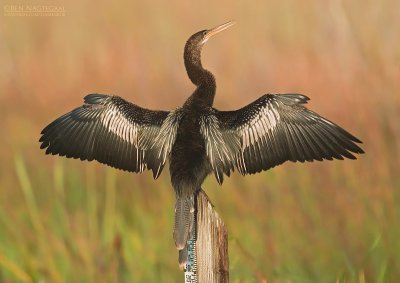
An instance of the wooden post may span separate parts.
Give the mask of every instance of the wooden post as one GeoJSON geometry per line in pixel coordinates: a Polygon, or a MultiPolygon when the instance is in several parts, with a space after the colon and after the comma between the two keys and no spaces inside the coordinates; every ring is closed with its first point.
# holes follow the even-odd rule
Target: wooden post
{"type": "Polygon", "coordinates": [[[201,189],[196,196],[195,214],[196,215],[194,237],[189,241],[188,250],[188,263],[186,267],[185,278],[185,282],[212,283],[229,282],[229,268],[228,251],[227,230],[222,220],[214,209],[205,192],[201,189]],[[191,278],[189,281],[187,278],[191,278]]]}

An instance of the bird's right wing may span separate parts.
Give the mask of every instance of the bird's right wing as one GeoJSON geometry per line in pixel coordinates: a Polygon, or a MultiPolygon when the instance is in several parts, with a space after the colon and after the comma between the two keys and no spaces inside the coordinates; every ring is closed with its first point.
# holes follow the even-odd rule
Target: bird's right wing
{"type": "Polygon", "coordinates": [[[90,94],[84,98],[85,104],[58,118],[43,129],[40,140],[42,148],[46,148],[46,153],[91,161],[93,159],[116,168],[133,172],[141,172],[145,169],[152,169],[154,178],[159,176],[175,140],[180,118],[179,109],[171,112],[148,110],[128,102],[119,97],[100,94],[90,94]]]}
{"type": "Polygon", "coordinates": [[[358,139],[337,125],[303,106],[309,99],[305,95],[295,94],[268,94],[261,97],[252,103],[236,111],[219,111],[214,109],[212,116],[215,121],[205,128],[209,131],[213,130],[212,134],[205,134],[205,129],[203,132],[208,150],[207,154],[218,181],[222,180],[221,172],[228,173],[234,165],[242,175],[256,173],[273,167],[287,161],[304,161],[341,159],[346,158],[355,159],[354,153],[363,153],[363,150],[355,143],[362,143],[358,139]]]}

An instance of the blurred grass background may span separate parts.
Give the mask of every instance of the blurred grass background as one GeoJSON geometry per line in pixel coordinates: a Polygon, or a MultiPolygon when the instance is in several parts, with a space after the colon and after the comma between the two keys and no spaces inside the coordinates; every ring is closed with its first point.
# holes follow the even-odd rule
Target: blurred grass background
{"type": "MultiPolygon", "coordinates": [[[[240,1],[173,1],[121,1],[113,5],[106,1],[24,1],[20,2],[31,5],[63,5],[66,11],[66,17],[20,17],[0,16],[0,128],[3,132],[0,143],[0,282],[178,282],[184,279],[177,265],[177,255],[172,238],[174,195],[166,168],[158,181],[153,181],[150,173],[135,175],[114,170],[98,164],[47,156],[39,148],[38,140],[41,129],[55,118],[81,104],[83,95],[94,92],[117,94],[144,107],[170,110],[183,103],[194,89],[185,73],[182,57],[184,43],[192,33],[234,19],[238,25],[209,41],[203,52],[203,64],[216,75],[218,88],[215,107],[228,110],[241,107],[267,92],[299,92],[311,97],[309,107],[346,128],[364,141],[363,147],[367,153],[355,161],[341,161],[306,164],[286,164],[262,174],[243,177],[236,174],[219,187],[213,177],[208,178],[204,187],[229,229],[231,282],[400,282],[400,276],[400,123],[400,2],[391,0],[375,1],[306,0],[240,1]]],[[[16,4],[13,0],[2,0],[2,6],[16,4]]]]}

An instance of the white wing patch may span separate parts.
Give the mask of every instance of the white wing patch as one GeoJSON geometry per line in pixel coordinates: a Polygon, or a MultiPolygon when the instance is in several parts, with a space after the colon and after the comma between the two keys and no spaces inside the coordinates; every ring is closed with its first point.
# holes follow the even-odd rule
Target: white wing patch
{"type": "Polygon", "coordinates": [[[176,139],[177,133],[182,115],[181,107],[175,110],[170,112],[164,121],[160,128],[153,127],[152,131],[158,131],[158,134],[154,134],[155,138],[150,140],[145,139],[150,136],[145,134],[144,139],[140,140],[140,145],[147,149],[145,152],[146,153],[145,157],[146,163],[151,164],[156,164],[153,166],[158,166],[154,173],[154,177],[157,178],[161,172],[162,169],[171,151],[176,139]]]}
{"type": "Polygon", "coordinates": [[[242,147],[240,152],[236,156],[236,165],[240,173],[243,174],[248,171],[248,165],[245,158],[244,151],[249,148],[256,148],[259,150],[264,147],[265,147],[267,143],[271,141],[271,137],[275,134],[276,128],[281,118],[278,112],[273,106],[273,102],[277,103],[274,99],[274,101],[269,100],[266,104],[262,106],[256,111],[251,113],[255,115],[252,117],[248,117],[248,121],[236,129],[240,134],[242,147]]]}
{"type": "Polygon", "coordinates": [[[229,175],[231,170],[232,172],[234,168],[233,166],[235,159],[235,154],[240,147],[240,143],[236,133],[233,131],[228,131],[224,132],[224,138],[222,132],[220,128],[219,121],[215,115],[209,114],[201,117],[200,122],[200,130],[202,134],[205,141],[206,153],[209,159],[212,169],[213,169],[218,182],[221,184],[223,180],[223,173],[229,175]]]}
{"type": "Polygon", "coordinates": [[[159,132],[151,148],[158,148],[158,154],[157,158],[161,159],[162,164],[164,164],[168,156],[171,151],[176,139],[177,132],[180,124],[180,120],[182,116],[182,113],[179,108],[174,111],[170,112],[159,130],[159,132]]]}
{"type": "Polygon", "coordinates": [[[134,122],[126,118],[116,106],[112,105],[110,110],[105,112],[101,122],[104,126],[104,127],[124,140],[130,143],[138,149],[139,137],[139,129],[138,125],[134,122]]]}
{"type": "Polygon", "coordinates": [[[266,142],[265,140],[269,133],[274,130],[278,123],[281,118],[278,112],[271,104],[272,103],[268,103],[260,109],[260,111],[256,112],[254,117],[251,117],[248,122],[240,126],[237,130],[239,131],[242,138],[242,152],[247,148],[259,142],[266,142]]]}

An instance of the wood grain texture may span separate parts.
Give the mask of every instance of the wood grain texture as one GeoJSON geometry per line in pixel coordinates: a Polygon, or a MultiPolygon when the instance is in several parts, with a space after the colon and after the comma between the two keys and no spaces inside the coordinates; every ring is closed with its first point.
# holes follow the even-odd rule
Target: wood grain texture
{"type": "Polygon", "coordinates": [[[224,223],[215,210],[212,204],[203,190],[200,190],[197,195],[196,220],[197,239],[196,246],[197,268],[197,277],[199,283],[206,282],[229,282],[229,270],[228,247],[228,234],[224,223]]]}

